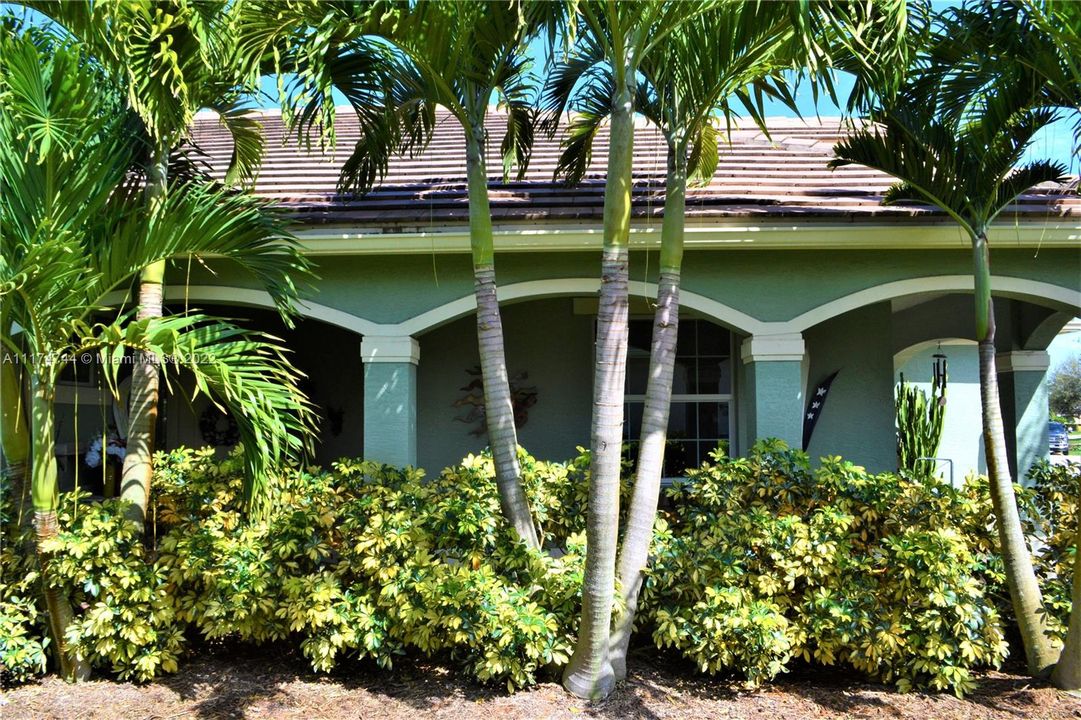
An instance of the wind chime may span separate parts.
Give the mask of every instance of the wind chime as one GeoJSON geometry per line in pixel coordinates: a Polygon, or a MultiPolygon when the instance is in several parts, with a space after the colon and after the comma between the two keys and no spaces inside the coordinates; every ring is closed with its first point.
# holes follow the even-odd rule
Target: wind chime
{"type": "Polygon", "coordinates": [[[947,375],[948,363],[946,355],[942,351],[940,343],[937,352],[932,356],[933,362],[932,397],[935,398],[940,406],[944,406],[946,402],[945,391],[947,380],[947,375]]]}

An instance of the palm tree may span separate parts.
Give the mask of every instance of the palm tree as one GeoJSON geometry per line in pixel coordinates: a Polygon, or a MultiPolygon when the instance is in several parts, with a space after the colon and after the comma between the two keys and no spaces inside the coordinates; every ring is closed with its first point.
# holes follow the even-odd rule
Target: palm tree
{"type": "Polygon", "coordinates": [[[1040,675],[1049,670],[1056,659],[1044,629],[1042,600],[1023,533],[1007,461],[995,361],[995,321],[992,303],[988,227],[1021,193],[1041,182],[1065,180],[1065,166],[1043,160],[1020,165],[1021,157],[1036,132],[1056,119],[1054,110],[1030,107],[1024,94],[997,87],[967,113],[944,112],[939,82],[914,82],[889,106],[874,115],[875,123],[858,127],[835,147],[834,167],[854,163],[882,170],[898,179],[884,200],[888,203],[910,200],[929,203],[941,209],[962,227],[971,240],[975,283],[975,315],[979,355],[984,439],[991,492],[1007,579],[1031,674],[1040,675]]]}
{"type": "MultiPolygon", "coordinates": [[[[590,482],[587,521],[587,553],[583,586],[583,606],[577,646],[563,677],[566,689],[582,698],[606,697],[616,683],[610,657],[611,629],[619,519],[619,487],[628,329],[628,247],[630,223],[632,154],[639,70],[688,22],[712,7],[714,3],[687,3],[653,0],[640,3],[574,2],[576,47],[549,89],[550,129],[558,122],[573,87],[580,78],[607,77],[608,95],[595,98],[599,104],[607,104],[610,129],[603,221],[604,230],[593,393],[590,482]]],[[[572,137],[587,146],[592,143],[592,134],[572,128],[572,137]]]]}
{"type": "Polygon", "coordinates": [[[53,584],[50,569],[50,541],[57,536],[57,479],[54,404],[59,371],[64,360],[101,354],[105,379],[115,391],[125,349],[162,356],[167,379],[181,368],[193,374],[197,391],[210,394],[234,415],[240,429],[248,474],[246,497],[255,512],[265,504],[273,467],[305,451],[313,425],[313,413],[297,385],[299,378],[277,345],[225,322],[195,314],[132,321],[128,312],[105,321],[105,295],[134,281],[143,267],[175,257],[224,258],[267,278],[279,277],[298,267],[296,241],[283,232],[283,221],[254,198],[197,185],[178,185],[146,214],[139,176],[131,173],[138,146],[132,143],[133,118],[114,102],[115,95],[78,46],[36,42],[33,35],[0,35],[0,319],[0,345],[25,371],[30,391],[31,487],[36,543],[51,631],[63,675],[71,680],[87,676],[86,662],[69,654],[64,630],[73,616],[67,600],[53,584]]]}
{"type": "MultiPolygon", "coordinates": [[[[718,164],[718,112],[730,127],[736,101],[767,134],[762,114],[762,94],[774,96],[796,109],[783,72],[797,68],[809,73],[817,91],[820,85],[833,90],[823,69],[840,64],[857,71],[878,73],[877,85],[888,81],[878,63],[861,62],[862,58],[903,53],[904,4],[872,10],[857,4],[818,5],[810,12],[795,4],[724,3],[687,23],[657,51],[642,60],[634,107],[660,130],[667,144],[666,192],[654,326],[635,480],[626,527],[618,556],[617,571],[625,610],[615,619],[609,656],[617,679],[625,678],[627,654],[656,518],[671,398],[678,327],[680,275],[683,255],[684,211],[688,178],[709,182],[718,164]]],[[[590,162],[592,143],[612,105],[612,72],[602,64],[595,47],[583,46],[581,51],[553,71],[547,98],[549,109],[560,115],[569,106],[575,111],[557,171],[573,184],[582,178],[590,162]]]]}
{"type": "MultiPolygon", "coordinates": [[[[761,101],[763,91],[794,105],[782,73],[792,66],[794,32],[787,7],[781,4],[762,7],[741,3],[723,5],[698,17],[669,38],[663,47],[640,63],[641,78],[636,90],[635,108],[662,132],[667,146],[665,205],[661,236],[660,264],[651,353],[633,493],[616,566],[625,610],[614,621],[609,658],[617,681],[626,676],[626,659],[656,517],[671,399],[679,316],[679,294],[685,218],[684,210],[688,178],[709,182],[718,164],[718,111],[731,123],[733,101],[737,99],[762,128],[761,101]]],[[[590,162],[592,143],[612,107],[613,75],[597,56],[578,55],[554,69],[547,104],[558,113],[571,106],[574,112],[558,169],[571,184],[581,180],[590,162]],[[589,82],[580,85],[580,68],[593,68],[589,82]],[[565,95],[573,89],[575,101],[565,95]]],[[[581,50],[596,53],[597,48],[586,46],[581,50]]]]}
{"type": "MultiPolygon", "coordinates": [[[[943,115],[960,118],[979,111],[982,105],[1003,92],[1009,92],[1015,104],[1066,110],[1074,119],[1074,155],[1081,153],[1081,4],[1056,0],[1021,0],[1017,2],[993,2],[989,0],[970,0],[958,6],[945,9],[936,16],[933,35],[923,58],[927,69],[914,78],[915,93],[938,95],[943,115]]],[[[1052,675],[1053,683],[1064,689],[1081,689],[1081,613],[1073,612],[1062,653],[1052,675]]],[[[1076,569],[1073,590],[1073,607],[1081,607],[1081,584],[1076,569]]]]}
{"type": "MultiPolygon", "coordinates": [[[[259,124],[243,109],[246,69],[237,62],[233,28],[238,10],[235,3],[182,0],[130,0],[123,2],[94,2],[90,0],[28,0],[23,2],[51,18],[87,47],[92,56],[125,91],[128,103],[140,119],[149,145],[144,199],[150,211],[165,199],[170,189],[169,174],[171,155],[184,140],[197,110],[214,109],[235,143],[226,179],[229,183],[252,178],[264,149],[259,124]]],[[[121,497],[129,501],[133,520],[143,523],[149,495],[159,398],[160,372],[156,357],[141,354],[132,369],[127,450],[123,468],[121,497]]],[[[162,317],[165,262],[154,262],[141,270],[138,297],[139,318],[162,317]]],[[[262,277],[286,321],[297,292],[288,277],[262,277]]]]}
{"type": "Polygon", "coordinates": [[[249,6],[244,44],[265,57],[267,47],[289,37],[293,50],[284,68],[299,73],[287,104],[302,128],[319,120],[326,128],[332,122],[330,88],[339,89],[349,98],[361,126],[360,140],[342,170],[339,187],[342,192],[366,192],[385,171],[393,153],[417,151],[427,143],[435,126],[437,108],[444,108],[461,128],[465,139],[470,231],[478,341],[486,422],[502,512],[520,537],[531,548],[541,547],[521,480],[517,454],[517,437],[504,349],[502,321],[498,302],[486,152],[489,142],[487,122],[493,98],[507,111],[507,126],[501,142],[504,178],[517,166],[519,177],[527,169],[533,138],[535,82],[526,53],[529,40],[553,12],[550,7],[507,0],[467,3],[438,0],[418,2],[391,24],[382,14],[378,24],[331,7],[315,19],[302,13],[289,20],[282,10],[267,23],[268,6],[249,6]],[[311,48],[311,37],[326,47],[311,48]]]}
{"type": "Polygon", "coordinates": [[[931,71],[922,75],[926,83],[941,83],[944,109],[956,113],[963,113],[980,102],[987,92],[1007,87],[1028,96],[1033,106],[1060,108],[1070,112],[1074,119],[1075,153],[1081,153],[1081,4],[1056,0],[1022,0],[1018,2],[994,2],[990,0],[970,0],[958,6],[945,9],[937,16],[933,44],[925,55],[931,71]]]}
{"type": "MultiPolygon", "coordinates": [[[[671,37],[661,49],[640,62],[642,78],[636,89],[635,109],[658,126],[667,144],[666,190],[658,285],[649,370],[633,495],[616,567],[625,609],[614,621],[609,656],[617,681],[626,676],[626,656],[655,522],[671,398],[679,314],[679,289],[683,250],[684,208],[688,176],[709,180],[718,162],[718,131],[713,113],[719,109],[730,118],[729,98],[739,92],[753,116],[760,117],[747,90],[751,85],[777,93],[766,84],[770,79],[785,89],[780,72],[788,67],[784,53],[790,26],[759,15],[751,5],[727,5],[704,14],[671,37]]],[[[576,56],[554,70],[548,101],[557,112],[571,105],[575,112],[558,168],[574,184],[584,176],[590,160],[592,142],[612,108],[613,76],[598,57],[576,56]],[[596,68],[588,84],[580,85],[576,69],[583,67],[596,68]],[[576,87],[578,101],[573,103],[563,94],[576,87]]],[[[596,53],[596,46],[582,49],[596,53]]]]}

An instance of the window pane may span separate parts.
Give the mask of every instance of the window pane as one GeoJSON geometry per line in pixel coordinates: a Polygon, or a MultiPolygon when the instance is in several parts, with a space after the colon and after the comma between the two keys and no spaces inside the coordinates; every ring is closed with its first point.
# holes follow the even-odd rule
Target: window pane
{"type": "Polygon", "coordinates": [[[698,384],[696,380],[696,361],[692,358],[676,358],[673,373],[673,383],[672,392],[675,394],[690,394],[697,393],[698,384]]]}
{"type": "Polygon", "coordinates": [[[637,440],[640,436],[642,419],[644,410],[644,403],[636,402],[630,402],[625,404],[624,429],[623,434],[624,440],[637,440]]]}
{"type": "Polygon", "coordinates": [[[708,322],[700,322],[698,327],[697,348],[697,355],[730,355],[730,334],[728,330],[708,322]]]}
{"type": "Polygon", "coordinates": [[[628,356],[626,382],[625,386],[627,394],[638,395],[642,395],[646,394],[650,358],[647,351],[644,356],[640,354],[640,351],[630,350],[628,356]]]}
{"type": "Polygon", "coordinates": [[[688,467],[696,466],[696,442],[669,441],[666,446],[663,473],[663,477],[680,477],[688,467]]]}
{"type": "Polygon", "coordinates": [[[700,441],[698,448],[699,456],[698,460],[699,464],[706,461],[711,461],[710,454],[720,447],[723,449],[723,454],[727,455],[729,448],[729,440],[721,440],[719,441],[700,441]]]}
{"type": "Polygon", "coordinates": [[[698,416],[698,438],[711,440],[721,437],[719,421],[720,411],[720,403],[710,402],[702,402],[697,404],[698,416]]]}
{"type": "Polygon", "coordinates": [[[673,439],[694,439],[697,435],[696,410],[695,403],[674,402],[671,406],[668,430],[668,438],[673,439]]]}
{"type": "Polygon", "coordinates": [[[629,350],[641,350],[647,357],[650,352],[652,330],[652,320],[638,319],[629,321],[629,350]]]}
{"type": "Polygon", "coordinates": [[[697,321],[693,320],[684,320],[678,324],[677,356],[692,356],[697,354],[696,340],[695,340],[697,329],[697,321]]]}
{"type": "Polygon", "coordinates": [[[698,359],[698,394],[731,394],[731,360],[727,357],[708,357],[698,359]]]}

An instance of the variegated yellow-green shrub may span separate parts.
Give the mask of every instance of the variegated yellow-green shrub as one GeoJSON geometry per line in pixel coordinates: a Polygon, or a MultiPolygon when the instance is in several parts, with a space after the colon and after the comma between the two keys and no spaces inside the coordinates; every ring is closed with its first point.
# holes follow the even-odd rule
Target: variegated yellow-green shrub
{"type": "Polygon", "coordinates": [[[972,668],[999,665],[1007,651],[1000,618],[991,597],[983,545],[967,533],[987,517],[984,495],[955,490],[940,482],[888,474],[874,475],[839,458],[827,458],[813,471],[806,455],[773,441],[757,444],[746,459],[732,459],[719,454],[669,491],[671,508],[662,519],[644,599],[645,619],[658,646],[676,648],[707,672],[737,671],[755,685],[786,669],[796,657],[826,665],[844,664],[905,689],[920,686],[963,693],[973,689],[972,668]]]}
{"type": "Polygon", "coordinates": [[[45,628],[45,619],[39,606],[40,590],[39,575],[30,556],[23,552],[25,536],[20,530],[15,504],[10,495],[11,488],[0,471],[0,525],[3,535],[0,545],[0,685],[4,686],[25,681],[45,671],[49,641],[45,628]]]}
{"type": "MultiPolygon", "coordinates": [[[[160,543],[158,564],[171,590],[179,620],[193,624],[205,637],[234,637],[254,642],[294,638],[317,670],[329,670],[345,656],[367,657],[386,667],[400,653],[446,654],[480,681],[499,681],[512,689],[535,683],[538,670],[567,662],[579,598],[582,540],[572,535],[559,558],[529,550],[516,541],[500,515],[491,458],[473,455],[429,481],[419,470],[394,468],[364,461],[341,461],[328,473],[284,472],[280,478],[275,506],[263,521],[247,522],[240,515],[241,468],[234,459],[216,463],[208,453],[182,450],[159,459],[157,518],[166,532],[160,543]]],[[[532,490],[561,487],[569,481],[566,466],[539,462],[523,454],[523,469],[532,490]]]]}
{"type": "Polygon", "coordinates": [[[165,574],[144,547],[138,526],[125,515],[124,503],[117,499],[91,503],[85,491],[64,494],[59,513],[60,534],[46,548],[52,555],[51,572],[79,612],[76,621],[68,628],[68,640],[80,655],[89,659],[92,666],[111,670],[123,679],[147,680],[163,672],[174,672],[184,645],[183,625],[176,622],[174,601],[165,582],[165,574]]]}
{"type": "MultiPolygon", "coordinates": [[[[523,478],[547,552],[531,552],[515,541],[501,519],[490,458],[474,455],[430,480],[422,472],[344,460],[325,472],[282,469],[277,480],[277,500],[263,521],[245,519],[240,496],[243,472],[239,457],[217,460],[209,450],[181,450],[158,456],[148,550],[135,536],[117,501],[91,502],[84,495],[64,494],[56,550],[60,579],[78,611],[71,640],[99,669],[140,680],[174,668],[189,638],[230,638],[253,643],[277,640],[295,643],[317,670],[325,671],[348,659],[366,658],[386,667],[401,653],[439,655],[478,679],[520,688],[567,662],[579,611],[588,456],[559,465],[520,455],[523,478]]],[[[761,444],[745,459],[716,458],[671,490],[657,530],[639,625],[660,647],[671,646],[708,672],[735,671],[760,684],[800,660],[850,667],[906,688],[917,686],[968,691],[974,668],[998,664],[1006,650],[1001,628],[1010,621],[985,479],[975,478],[956,490],[935,482],[869,473],[833,457],[812,472],[806,456],[775,444],[761,444]]],[[[1046,539],[1035,563],[1059,632],[1068,610],[1080,473],[1043,467],[1034,474],[1035,488],[1018,494],[1028,516],[1046,539]]],[[[48,655],[35,561],[20,554],[18,542],[5,542],[0,549],[0,651],[4,683],[20,682],[42,671],[48,655]]],[[[2,496],[7,537],[13,537],[10,497],[2,496]]]]}
{"type": "Polygon", "coordinates": [[[1042,541],[1036,544],[1034,564],[1043,594],[1044,605],[1048,612],[1048,631],[1059,641],[1064,641],[1071,607],[1071,582],[1077,563],[1077,529],[1081,523],[1081,464],[1057,465],[1041,462],[1034,467],[1029,475],[1030,489],[1024,494],[1030,510],[1026,515],[1034,526],[1030,532],[1039,536],[1042,541]]]}

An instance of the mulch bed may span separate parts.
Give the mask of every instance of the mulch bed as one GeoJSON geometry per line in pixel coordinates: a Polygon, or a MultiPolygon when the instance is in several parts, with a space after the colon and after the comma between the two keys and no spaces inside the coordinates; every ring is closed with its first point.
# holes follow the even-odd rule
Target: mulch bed
{"type": "Polygon", "coordinates": [[[800,668],[756,692],[746,691],[734,680],[704,678],[680,660],[643,650],[631,656],[631,676],[607,701],[589,705],[564,693],[555,679],[511,696],[497,688],[483,688],[441,663],[404,659],[390,672],[363,663],[345,664],[331,676],[312,674],[303,658],[284,648],[218,648],[185,662],[178,673],[144,685],[101,679],[75,686],[53,678],[5,691],[0,699],[0,716],[5,720],[112,720],[131,719],[160,720],[266,718],[316,720],[363,719],[562,718],[741,718],[759,720],[818,718],[889,718],[893,720],[947,720],[1002,718],[1033,720],[1081,718],[1081,700],[1009,671],[982,674],[978,691],[963,700],[944,694],[901,693],[840,669],[800,668]]]}

